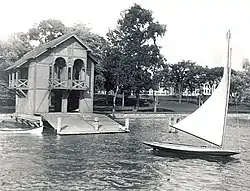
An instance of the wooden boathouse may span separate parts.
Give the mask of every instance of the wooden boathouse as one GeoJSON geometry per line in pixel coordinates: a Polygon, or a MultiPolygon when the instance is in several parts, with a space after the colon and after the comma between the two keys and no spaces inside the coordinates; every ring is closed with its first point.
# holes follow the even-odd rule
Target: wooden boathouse
{"type": "MultiPolygon", "coordinates": [[[[48,122],[53,128],[58,129],[58,124],[57,122],[60,117],[60,124],[67,128],[68,134],[81,134],[81,132],[92,133],[97,133],[102,129],[107,129],[103,132],[121,132],[120,125],[106,116],[99,116],[103,121],[99,121],[97,116],[93,112],[94,72],[94,68],[97,63],[96,59],[92,56],[92,50],[86,45],[82,41],[76,34],[68,34],[62,36],[47,43],[41,45],[27,53],[6,70],[9,74],[9,87],[16,92],[16,99],[15,116],[41,116],[43,120],[48,122]],[[97,122],[104,128],[96,128],[96,122],[97,122]],[[102,126],[109,120],[108,127],[102,126]],[[88,116],[88,123],[82,116],[88,116]],[[71,131],[72,125],[74,130],[71,131]]],[[[59,127],[61,135],[67,130],[59,127]]]]}

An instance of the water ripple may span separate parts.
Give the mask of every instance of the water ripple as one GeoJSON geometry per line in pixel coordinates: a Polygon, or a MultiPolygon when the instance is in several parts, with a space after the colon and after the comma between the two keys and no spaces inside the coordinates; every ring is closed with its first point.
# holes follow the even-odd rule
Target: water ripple
{"type": "Polygon", "coordinates": [[[226,139],[227,147],[241,150],[241,154],[234,160],[226,161],[212,161],[201,159],[183,159],[171,157],[162,157],[153,155],[149,148],[142,144],[141,141],[164,141],[181,142],[193,144],[200,144],[199,140],[195,140],[190,136],[180,133],[174,135],[168,133],[165,120],[138,120],[132,121],[131,128],[131,133],[127,134],[99,135],[77,136],[58,136],[46,135],[39,137],[30,135],[12,134],[1,134],[0,139],[0,190],[105,190],[109,191],[116,190],[138,190],[161,191],[170,190],[177,191],[216,190],[235,191],[250,190],[250,183],[249,183],[250,171],[250,133],[248,125],[249,121],[243,120],[236,122],[241,125],[238,129],[235,119],[229,120],[226,139]],[[238,138],[233,138],[236,134],[238,138]]]}

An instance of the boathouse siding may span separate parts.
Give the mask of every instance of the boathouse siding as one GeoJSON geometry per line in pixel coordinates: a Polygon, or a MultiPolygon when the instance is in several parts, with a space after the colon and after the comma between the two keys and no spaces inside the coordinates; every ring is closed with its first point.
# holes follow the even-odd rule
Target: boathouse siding
{"type": "Polygon", "coordinates": [[[54,111],[66,113],[71,111],[70,109],[74,110],[77,106],[79,113],[93,112],[93,99],[94,77],[94,67],[97,62],[96,61],[91,54],[91,50],[74,34],[71,35],[65,35],[56,39],[37,48],[28,53],[13,65],[6,70],[9,72],[9,87],[16,91],[16,113],[24,113],[28,114],[45,113],[51,112],[51,107],[54,111]]]}

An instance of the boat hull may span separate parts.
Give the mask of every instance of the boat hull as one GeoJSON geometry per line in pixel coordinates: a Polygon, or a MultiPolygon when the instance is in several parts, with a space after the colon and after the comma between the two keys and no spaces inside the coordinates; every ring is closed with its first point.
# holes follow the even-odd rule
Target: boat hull
{"type": "Polygon", "coordinates": [[[192,156],[196,156],[201,157],[205,156],[220,157],[229,157],[234,155],[239,154],[239,152],[230,150],[219,149],[215,148],[199,147],[191,146],[187,145],[175,144],[170,143],[150,142],[144,142],[142,143],[153,148],[156,153],[161,154],[161,151],[164,155],[168,154],[172,156],[173,154],[180,155],[187,157],[187,155],[192,156]]]}
{"type": "Polygon", "coordinates": [[[36,128],[27,130],[23,129],[22,130],[18,129],[12,129],[14,128],[8,129],[1,129],[0,132],[3,133],[7,133],[22,134],[30,134],[41,135],[43,132],[43,127],[40,127],[36,128]]]}
{"type": "Polygon", "coordinates": [[[34,134],[42,134],[43,132],[43,127],[37,127],[39,128],[30,129],[32,130],[27,130],[27,133],[34,134]]]}

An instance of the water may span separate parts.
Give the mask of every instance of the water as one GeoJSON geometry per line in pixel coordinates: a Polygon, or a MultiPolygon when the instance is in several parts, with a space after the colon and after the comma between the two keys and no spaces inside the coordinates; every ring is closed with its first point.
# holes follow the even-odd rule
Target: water
{"type": "MultiPolygon", "coordinates": [[[[165,126],[166,121],[158,120],[135,120],[131,125],[131,132],[127,134],[97,135],[69,136],[62,136],[48,135],[38,136],[4,132],[0,134],[0,190],[92,190],[148,190],[152,191],[161,190],[181,190],[185,191],[194,190],[226,190],[239,191],[250,190],[250,132],[249,121],[245,120],[237,121],[231,118],[228,122],[226,141],[228,147],[232,149],[240,149],[242,153],[233,160],[225,161],[212,161],[201,159],[185,159],[162,157],[153,155],[149,148],[141,143],[142,140],[170,141],[194,143],[195,141],[190,137],[179,132],[177,135],[169,134],[165,126]]],[[[7,129],[6,125],[1,124],[0,128],[7,129]]]]}

